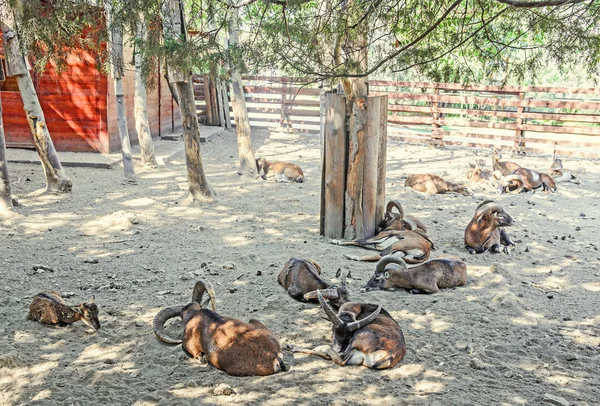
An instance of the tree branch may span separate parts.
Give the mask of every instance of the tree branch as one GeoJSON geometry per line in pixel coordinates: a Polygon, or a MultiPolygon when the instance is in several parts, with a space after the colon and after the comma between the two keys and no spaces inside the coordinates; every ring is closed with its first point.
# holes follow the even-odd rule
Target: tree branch
{"type": "Polygon", "coordinates": [[[586,0],[556,0],[534,1],[508,0],[496,0],[497,2],[518,8],[530,8],[549,7],[560,6],[570,4],[575,4],[584,2],[586,0]]]}

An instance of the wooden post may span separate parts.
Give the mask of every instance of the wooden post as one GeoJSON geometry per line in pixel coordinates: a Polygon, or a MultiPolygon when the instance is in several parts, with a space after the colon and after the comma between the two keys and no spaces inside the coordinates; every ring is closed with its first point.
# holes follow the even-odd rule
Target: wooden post
{"type": "Polygon", "coordinates": [[[205,117],[206,115],[205,124],[208,125],[212,125],[214,119],[213,116],[212,101],[211,96],[210,83],[211,83],[209,75],[204,75],[203,78],[204,91],[205,105],[205,117]]]}
{"type": "Polygon", "coordinates": [[[352,100],[352,113],[348,120],[346,113],[347,104],[345,96],[337,94],[326,94],[326,115],[323,142],[323,167],[321,211],[321,233],[328,238],[359,239],[373,237],[377,224],[383,219],[385,202],[385,169],[387,109],[387,96],[359,97],[352,100]],[[347,120],[349,125],[346,131],[347,120]]]}
{"type": "Polygon", "coordinates": [[[216,95],[218,107],[218,109],[219,125],[223,128],[225,128],[225,108],[224,104],[222,88],[222,84],[221,80],[217,78],[216,81],[216,95]]]}
{"type": "Polygon", "coordinates": [[[228,90],[228,86],[227,82],[222,82],[222,86],[221,91],[222,93],[223,107],[225,119],[225,127],[226,129],[230,129],[232,128],[230,111],[229,102],[228,90]]]}
{"type": "Polygon", "coordinates": [[[514,146],[514,152],[519,153],[523,152],[523,148],[525,147],[524,134],[522,127],[523,121],[522,114],[524,110],[523,104],[525,92],[519,92],[519,105],[517,108],[517,118],[515,124],[516,124],[516,128],[514,146]]]}
{"type": "Polygon", "coordinates": [[[438,108],[439,102],[439,87],[436,86],[434,89],[434,98],[432,104],[432,145],[437,147],[438,146],[443,146],[443,135],[440,123],[439,122],[440,116],[438,108]]]}

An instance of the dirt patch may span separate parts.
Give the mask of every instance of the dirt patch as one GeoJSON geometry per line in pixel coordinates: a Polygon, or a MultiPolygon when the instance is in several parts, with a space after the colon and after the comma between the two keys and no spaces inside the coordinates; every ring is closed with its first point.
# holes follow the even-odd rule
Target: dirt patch
{"type": "MultiPolygon", "coordinates": [[[[185,404],[403,404],[541,404],[546,393],[580,405],[597,404],[600,369],[600,310],[599,228],[600,166],[598,161],[564,159],[581,181],[581,185],[559,184],[557,194],[540,193],[506,196],[476,189],[474,197],[452,195],[426,196],[403,187],[404,175],[432,172],[453,181],[464,180],[470,160],[489,157],[489,151],[427,148],[389,141],[387,196],[401,201],[406,213],[424,220],[437,247],[432,256],[456,255],[468,262],[468,286],[429,295],[412,295],[404,291],[359,293],[375,266],[344,260],[343,253],[364,253],[360,249],[334,246],[318,235],[319,222],[320,156],[318,137],[286,134],[254,135],[259,157],[287,160],[302,165],[307,183],[289,185],[245,179],[235,174],[236,144],[234,134],[224,134],[202,146],[209,181],[220,197],[216,203],[187,208],[176,205],[187,189],[184,156],[156,170],[138,170],[138,184],[123,184],[122,168],[111,170],[68,168],[74,187],[72,196],[41,196],[31,193],[44,185],[40,166],[12,164],[9,168],[16,195],[24,205],[17,217],[1,222],[0,272],[3,281],[0,320],[0,404],[150,405],[185,404]],[[321,264],[325,278],[334,282],[338,266],[352,270],[349,285],[352,300],[382,303],[402,326],[409,352],[395,369],[374,372],[362,367],[340,367],[321,359],[285,352],[285,360],[292,370],[270,377],[236,378],[187,358],[180,347],[164,347],[151,333],[151,319],[162,306],[187,303],[196,279],[209,279],[215,286],[220,313],[242,319],[259,318],[272,329],[282,345],[313,346],[330,343],[330,325],[315,306],[294,301],[277,285],[276,276],[289,257],[313,258],[321,264]],[[463,231],[478,203],[489,197],[498,200],[517,223],[507,231],[518,244],[510,256],[499,254],[468,255],[463,246],[463,231]],[[67,328],[50,328],[24,319],[32,296],[46,288],[70,293],[69,303],[78,303],[95,294],[103,329],[92,335],[81,322],[67,328]]],[[[529,168],[546,169],[551,162],[547,156],[515,159],[529,168]]]]}

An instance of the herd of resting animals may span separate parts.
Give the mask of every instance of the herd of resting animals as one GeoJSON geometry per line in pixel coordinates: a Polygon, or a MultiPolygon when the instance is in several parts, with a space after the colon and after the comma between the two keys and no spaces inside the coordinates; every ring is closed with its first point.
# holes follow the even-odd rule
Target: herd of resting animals
{"type": "MultiPolygon", "coordinates": [[[[276,280],[294,300],[318,303],[332,324],[333,344],[310,350],[288,346],[288,351],[319,356],[341,365],[362,365],[374,369],[392,368],[405,356],[406,346],[400,326],[381,305],[350,301],[346,283],[347,273],[338,269],[339,285],[333,285],[322,278],[320,265],[312,260],[292,258],[284,266],[276,280]]],[[[202,359],[212,366],[234,376],[270,375],[287,369],[279,342],[265,324],[255,319],[245,322],[217,313],[214,288],[207,280],[195,283],[190,304],[161,309],[153,320],[153,330],[159,340],[167,344],[180,344],[189,357],[202,359]],[[183,332],[177,338],[166,333],[165,323],[176,316],[182,318],[183,332]],[[203,302],[205,293],[209,297],[203,302]]],[[[387,204],[385,216],[374,237],[362,240],[332,242],[339,245],[353,245],[378,251],[374,256],[346,256],[349,260],[378,261],[373,275],[365,286],[365,290],[385,290],[406,289],[413,293],[434,293],[440,290],[465,285],[467,278],[467,266],[461,259],[450,257],[428,260],[434,245],[423,222],[405,214],[399,202],[394,200],[387,204]],[[406,264],[419,264],[409,268],[406,264]]],[[[474,184],[489,184],[496,181],[500,192],[516,193],[540,188],[549,192],[556,191],[556,182],[573,181],[573,177],[558,158],[546,173],[523,168],[513,162],[503,162],[494,150],[492,157],[493,171],[484,169],[483,159],[472,165],[467,177],[474,184]]],[[[503,227],[513,225],[513,219],[500,205],[488,200],[478,206],[464,233],[465,248],[472,254],[508,252],[514,245],[503,227]]],[[[93,299],[77,306],[68,306],[57,291],[44,291],[35,296],[29,308],[28,318],[50,325],[67,325],[80,320],[95,330],[99,329],[98,308],[93,299]]],[[[453,193],[472,194],[467,186],[452,184],[434,175],[410,175],[405,185],[427,193],[453,193]]],[[[305,181],[300,168],[292,164],[256,160],[263,175],[279,181],[305,181]]]]}

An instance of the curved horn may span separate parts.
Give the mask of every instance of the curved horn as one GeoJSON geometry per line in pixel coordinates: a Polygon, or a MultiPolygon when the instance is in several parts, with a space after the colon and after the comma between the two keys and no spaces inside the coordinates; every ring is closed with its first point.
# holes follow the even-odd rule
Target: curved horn
{"type": "Polygon", "coordinates": [[[393,200],[389,201],[386,207],[386,213],[391,213],[392,209],[395,207],[398,211],[400,215],[400,219],[403,219],[404,215],[404,212],[402,207],[399,201],[397,200],[393,200]]]}
{"type": "Polygon", "coordinates": [[[478,216],[483,214],[483,213],[489,208],[485,206],[492,204],[496,205],[493,200],[485,200],[485,201],[478,205],[475,212],[475,216],[478,216]]]}
{"type": "Polygon", "coordinates": [[[413,231],[419,228],[417,224],[414,220],[409,217],[406,218],[402,221],[407,224],[405,225],[408,225],[408,230],[412,230],[413,231]]]}
{"type": "Polygon", "coordinates": [[[200,303],[202,307],[206,306],[207,302],[204,306],[202,303],[202,298],[204,293],[207,292],[209,296],[209,300],[213,311],[216,311],[216,306],[215,293],[213,288],[210,282],[199,281],[195,284],[192,296],[192,302],[200,303]]]}
{"type": "Polygon", "coordinates": [[[393,255],[388,255],[386,256],[385,256],[379,260],[376,266],[376,272],[383,272],[388,264],[393,263],[401,266],[405,271],[407,268],[405,261],[401,258],[393,255]]]}
{"type": "Polygon", "coordinates": [[[350,332],[353,332],[369,324],[375,320],[378,316],[382,310],[382,306],[380,304],[377,309],[372,313],[368,316],[364,318],[348,324],[347,327],[350,332]]]}
{"type": "Polygon", "coordinates": [[[327,316],[333,324],[334,328],[338,328],[343,327],[344,323],[338,316],[325,300],[320,290],[317,290],[317,296],[320,303],[321,307],[327,316]]]}
{"type": "Polygon", "coordinates": [[[167,320],[179,316],[184,306],[174,306],[165,308],[158,312],[153,321],[153,330],[158,339],[167,344],[182,344],[182,338],[174,338],[168,335],[165,331],[164,326],[167,320]]]}
{"type": "Polygon", "coordinates": [[[518,175],[510,175],[505,177],[504,177],[501,182],[501,186],[509,185],[507,184],[514,181],[518,183],[518,188],[510,193],[512,193],[519,194],[523,189],[525,185],[523,179],[518,175]]]}
{"type": "MultiPolygon", "coordinates": [[[[324,298],[329,299],[338,299],[339,297],[338,290],[336,289],[326,289],[324,290],[320,290],[320,291],[324,298]]],[[[318,297],[317,291],[312,291],[303,295],[303,298],[307,300],[315,299],[319,298],[318,297]]]]}

